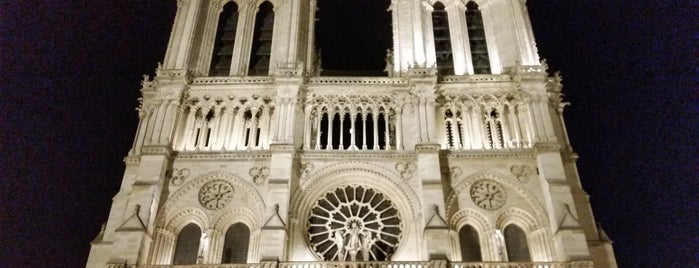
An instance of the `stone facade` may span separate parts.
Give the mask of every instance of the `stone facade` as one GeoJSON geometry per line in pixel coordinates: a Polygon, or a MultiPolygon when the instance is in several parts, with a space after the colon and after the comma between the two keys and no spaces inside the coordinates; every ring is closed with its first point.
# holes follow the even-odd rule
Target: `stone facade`
{"type": "Polygon", "coordinates": [[[223,0],[180,0],[165,60],[153,78],[143,78],[138,130],[128,155],[122,184],[114,199],[107,223],[93,243],[87,267],[168,267],[177,264],[199,267],[230,262],[244,262],[251,266],[298,266],[305,262],[368,265],[368,260],[420,266],[499,267],[616,267],[610,240],[595,225],[587,195],[581,187],[575,163],[577,158],[569,143],[562,116],[561,77],[547,75],[546,65],[539,60],[524,1],[515,0],[441,1],[438,9],[434,1],[392,0],[389,10],[393,19],[393,47],[387,58],[386,77],[323,77],[313,45],[316,0],[235,1],[223,0]],[[435,45],[440,19],[448,23],[448,51],[435,45]],[[442,74],[439,64],[450,64],[449,74],[442,74]],[[186,238],[190,231],[199,239],[186,238]]]}

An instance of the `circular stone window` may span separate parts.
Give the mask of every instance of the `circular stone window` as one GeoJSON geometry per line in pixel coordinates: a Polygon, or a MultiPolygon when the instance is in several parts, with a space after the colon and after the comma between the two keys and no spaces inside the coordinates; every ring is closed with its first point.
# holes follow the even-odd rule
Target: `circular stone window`
{"type": "Polygon", "coordinates": [[[233,198],[233,194],[234,190],[233,186],[228,181],[218,179],[208,182],[202,186],[199,192],[198,199],[201,205],[206,208],[210,210],[217,210],[223,208],[230,203],[233,198]]]}
{"type": "Polygon", "coordinates": [[[390,200],[380,193],[373,189],[360,186],[344,186],[327,193],[316,202],[309,215],[308,232],[311,248],[318,256],[327,261],[348,261],[389,260],[397,248],[401,237],[401,221],[399,213],[390,200]]]}
{"type": "Polygon", "coordinates": [[[498,183],[494,181],[485,179],[484,180],[480,180],[474,183],[470,190],[470,194],[473,202],[478,206],[484,209],[489,210],[495,210],[501,208],[505,204],[506,200],[506,193],[502,186],[498,183]]]}

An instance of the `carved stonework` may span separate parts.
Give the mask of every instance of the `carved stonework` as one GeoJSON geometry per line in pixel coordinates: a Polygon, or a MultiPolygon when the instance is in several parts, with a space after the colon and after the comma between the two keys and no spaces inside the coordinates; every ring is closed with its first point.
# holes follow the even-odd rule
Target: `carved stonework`
{"type": "Polygon", "coordinates": [[[216,210],[221,209],[228,205],[233,198],[234,189],[231,183],[227,181],[219,179],[217,179],[206,183],[201,187],[199,192],[198,199],[201,205],[205,208],[211,210],[216,210]]]}
{"type": "Polygon", "coordinates": [[[455,179],[459,177],[463,172],[461,168],[457,166],[452,166],[449,171],[452,179],[455,179]]]}
{"type": "Polygon", "coordinates": [[[304,178],[306,177],[313,171],[314,167],[313,163],[309,162],[306,162],[301,164],[301,177],[304,178]]]}
{"type": "Polygon", "coordinates": [[[516,177],[519,182],[525,183],[529,182],[530,178],[531,175],[534,174],[535,170],[531,167],[527,165],[523,165],[519,166],[517,165],[513,165],[510,170],[512,174],[516,177]]]}
{"type": "Polygon", "coordinates": [[[492,180],[483,179],[485,180],[480,180],[474,183],[470,191],[471,198],[475,205],[487,210],[496,210],[502,207],[506,202],[506,193],[503,187],[498,183],[492,180]]]}
{"type": "Polygon", "coordinates": [[[407,180],[408,180],[412,179],[413,175],[417,168],[416,164],[412,162],[400,162],[402,163],[397,163],[395,164],[395,168],[400,174],[402,179],[407,180]]]}
{"type": "Polygon", "coordinates": [[[252,178],[253,182],[258,185],[263,185],[269,175],[269,171],[270,172],[268,167],[254,167],[250,169],[249,174],[252,178]]]}
{"type": "Polygon", "coordinates": [[[191,174],[190,170],[186,168],[182,168],[184,169],[174,169],[172,174],[171,183],[174,186],[179,186],[183,184],[188,176],[191,174]]]}

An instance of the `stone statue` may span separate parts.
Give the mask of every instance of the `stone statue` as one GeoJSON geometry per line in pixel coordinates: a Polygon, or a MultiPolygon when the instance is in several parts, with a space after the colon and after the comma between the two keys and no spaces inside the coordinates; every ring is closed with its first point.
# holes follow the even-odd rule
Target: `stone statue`
{"type": "Polygon", "coordinates": [[[370,259],[370,251],[371,247],[375,241],[375,239],[372,239],[372,235],[370,231],[366,231],[362,233],[363,238],[361,242],[362,246],[361,245],[361,250],[363,258],[363,261],[369,261],[370,259]]]}
{"type": "Polygon", "coordinates": [[[387,49],[386,58],[385,57],[386,66],[384,70],[389,75],[387,76],[392,77],[394,76],[394,72],[393,67],[394,69],[394,64],[393,53],[391,49],[387,49]]]}
{"type": "Polygon", "coordinates": [[[345,257],[344,238],[340,230],[336,230],[334,234],[334,242],[337,248],[338,249],[336,254],[339,261],[344,261],[345,257]]]}
{"type": "Polygon", "coordinates": [[[349,236],[348,242],[345,248],[348,252],[350,256],[350,261],[356,261],[356,255],[360,250],[362,246],[362,242],[360,236],[360,230],[356,222],[352,222],[348,231],[348,232],[344,234],[349,236]]]}

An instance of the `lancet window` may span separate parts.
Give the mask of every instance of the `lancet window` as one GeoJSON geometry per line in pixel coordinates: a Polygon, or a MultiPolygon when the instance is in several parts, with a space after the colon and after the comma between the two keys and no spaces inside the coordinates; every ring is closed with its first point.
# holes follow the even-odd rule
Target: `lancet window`
{"type": "Polygon", "coordinates": [[[461,118],[461,112],[457,109],[446,109],[444,116],[445,123],[446,141],[448,148],[462,148],[464,143],[464,125],[461,118]]]}
{"type": "Polygon", "coordinates": [[[478,6],[475,2],[471,1],[466,4],[466,20],[469,38],[469,42],[473,66],[475,74],[487,74],[491,73],[490,66],[490,62],[488,54],[488,50],[482,16],[478,6]]]}
{"type": "Polygon", "coordinates": [[[502,119],[502,110],[494,108],[486,108],[484,114],[484,129],[487,148],[494,149],[504,148],[503,126],[502,119]]]}
{"type": "Polygon", "coordinates": [[[237,5],[231,1],[223,7],[223,9],[219,16],[219,18],[215,41],[213,50],[211,64],[209,72],[211,76],[228,76],[230,73],[232,57],[234,47],[239,14],[237,5]]]}
{"type": "Polygon", "coordinates": [[[506,227],[504,231],[504,236],[506,247],[508,259],[511,262],[530,262],[531,260],[527,239],[525,232],[517,225],[511,224],[506,227]]]}
{"type": "Polygon", "coordinates": [[[478,262],[482,261],[480,243],[478,231],[473,227],[469,225],[464,225],[459,231],[459,239],[461,255],[462,261],[467,262],[478,262]]]}
{"type": "Polygon", "coordinates": [[[199,226],[193,223],[190,223],[183,228],[180,232],[177,238],[173,262],[174,265],[181,265],[196,264],[198,256],[201,236],[202,232],[199,226]]]}
{"type": "Polygon", "coordinates": [[[224,242],[222,259],[221,263],[246,263],[247,259],[250,237],[250,230],[245,224],[241,223],[237,223],[230,226],[225,234],[225,238],[224,242]]]}
{"type": "Polygon", "coordinates": [[[454,74],[454,69],[453,56],[451,44],[450,32],[447,12],[444,5],[440,2],[434,3],[432,14],[432,21],[434,40],[435,51],[437,70],[440,75],[447,75],[454,74]]]}
{"type": "Polygon", "coordinates": [[[395,111],[389,103],[366,104],[367,99],[351,98],[347,99],[341,98],[340,103],[336,100],[327,102],[319,101],[316,106],[311,106],[307,114],[307,132],[306,148],[318,150],[385,150],[396,149],[396,118],[395,111]]]}
{"type": "Polygon", "coordinates": [[[255,18],[255,24],[249,63],[248,75],[268,75],[270,62],[272,43],[274,20],[274,13],[272,4],[268,2],[264,2],[260,6],[255,18]]]}
{"type": "Polygon", "coordinates": [[[270,122],[273,111],[271,99],[258,98],[254,99],[244,98],[224,101],[220,100],[210,100],[200,101],[196,99],[192,100],[184,111],[184,119],[179,132],[180,137],[176,149],[184,151],[223,151],[257,149],[267,148],[270,122]]]}

